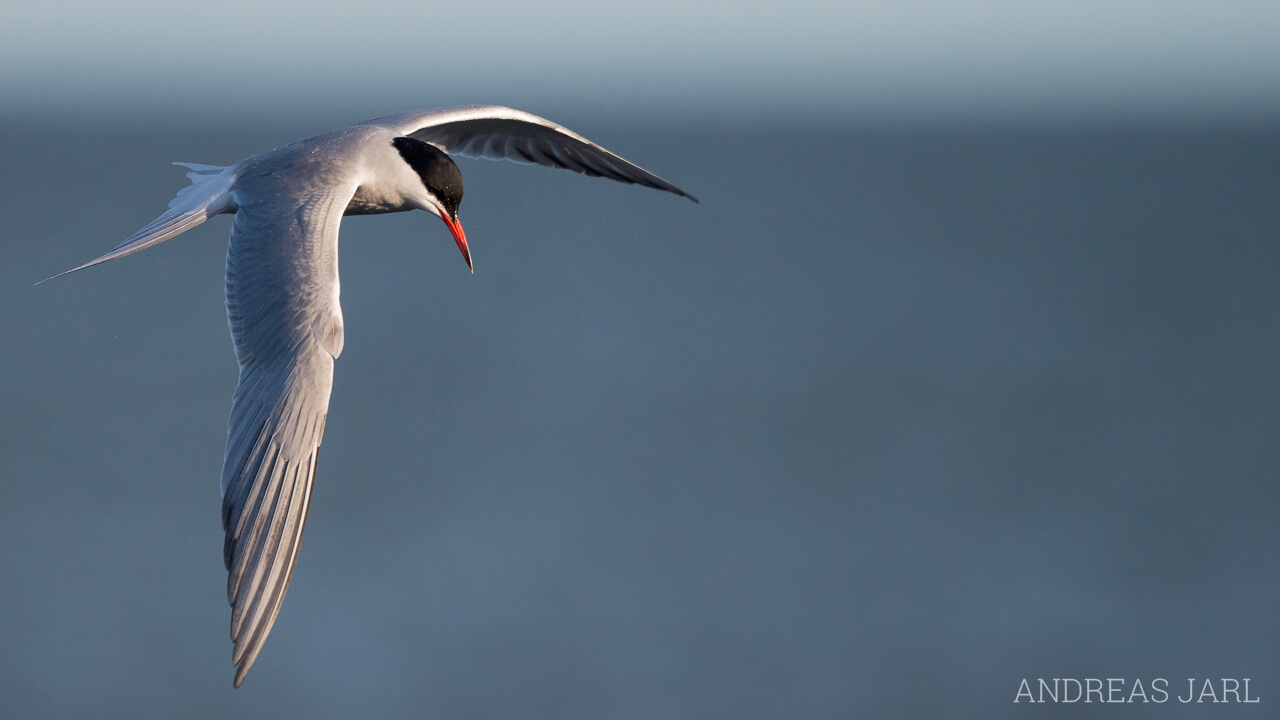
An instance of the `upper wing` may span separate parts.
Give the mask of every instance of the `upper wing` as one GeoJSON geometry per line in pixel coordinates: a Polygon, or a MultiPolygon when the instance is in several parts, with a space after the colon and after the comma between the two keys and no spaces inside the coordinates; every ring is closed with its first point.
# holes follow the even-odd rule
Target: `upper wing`
{"type": "MultiPolygon", "coordinates": [[[[241,372],[232,407],[222,478],[225,564],[228,570],[228,598],[232,608],[233,661],[237,668],[234,684],[238,687],[254,662],[272,626],[290,581],[304,525],[331,391],[334,359],[341,351],[343,332],[338,296],[337,242],[340,219],[356,188],[334,189],[299,198],[267,187],[245,194],[268,201],[240,203],[229,242],[226,281],[227,313],[241,372]]],[[[273,176],[264,175],[259,182],[274,183],[273,176]]]]}
{"type": "Polygon", "coordinates": [[[489,159],[503,159],[573,170],[577,172],[671,192],[697,202],[695,198],[677,187],[563,127],[537,116],[502,106],[467,106],[385,116],[365,123],[390,128],[401,134],[434,144],[447,153],[489,159]]]}

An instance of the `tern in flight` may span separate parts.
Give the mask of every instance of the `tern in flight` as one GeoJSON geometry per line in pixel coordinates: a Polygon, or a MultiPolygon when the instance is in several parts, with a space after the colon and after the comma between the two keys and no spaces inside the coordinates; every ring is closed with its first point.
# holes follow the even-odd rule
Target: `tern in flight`
{"type": "Polygon", "coordinates": [[[168,211],[111,251],[72,272],[138,252],[183,233],[215,215],[235,213],[227,253],[225,288],[228,320],[240,371],[229,420],[221,482],[225,564],[227,569],[235,686],[239,687],[263,647],[289,585],[304,528],[331,392],[334,362],[343,349],[343,321],[339,302],[338,229],[343,216],[425,210],[442,219],[471,269],[473,260],[457,214],[463,195],[462,175],[450,155],[534,163],[667,191],[696,201],[690,194],[557,124],[524,112],[497,106],[472,106],[395,114],[306,139],[225,167],[184,163],[192,184],[178,192],[168,211]]]}

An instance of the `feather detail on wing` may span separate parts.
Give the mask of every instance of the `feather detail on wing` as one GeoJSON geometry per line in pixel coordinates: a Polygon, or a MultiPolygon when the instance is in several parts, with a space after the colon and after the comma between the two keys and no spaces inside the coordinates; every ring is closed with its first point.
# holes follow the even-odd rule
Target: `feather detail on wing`
{"type": "Polygon", "coordinates": [[[236,687],[241,684],[269,634],[290,582],[305,522],[331,391],[334,359],[342,349],[342,321],[338,301],[337,246],[339,222],[355,188],[297,199],[291,206],[280,195],[260,190],[252,196],[272,198],[270,204],[239,206],[229,244],[226,283],[228,317],[241,373],[233,401],[222,480],[223,502],[224,558],[228,571],[228,600],[232,608],[231,632],[236,687]]]}
{"type": "Polygon", "coordinates": [[[386,116],[364,123],[391,128],[400,133],[435,145],[448,153],[477,158],[500,159],[566,169],[585,174],[666,191],[697,201],[694,197],[672,184],[565,128],[538,116],[501,106],[467,106],[386,116]]]}

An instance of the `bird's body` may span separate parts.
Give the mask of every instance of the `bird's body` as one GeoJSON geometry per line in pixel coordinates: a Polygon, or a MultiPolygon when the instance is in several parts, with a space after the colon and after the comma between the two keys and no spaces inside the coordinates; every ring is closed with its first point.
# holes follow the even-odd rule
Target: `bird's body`
{"type": "Polygon", "coordinates": [[[484,106],[446,109],[389,116],[316,136],[255,156],[228,167],[187,164],[192,185],[180,191],[167,212],[112,251],[76,270],[127,255],[167,240],[217,214],[235,213],[227,254],[226,309],[240,371],[233,400],[222,476],[224,545],[237,688],[255,660],[271,628],[291,578],[305,521],[331,392],[334,362],[343,349],[343,320],[339,302],[338,231],[342,216],[424,209],[442,218],[471,267],[470,250],[456,215],[463,191],[460,173],[446,153],[538,163],[692,196],[563,128],[535,116],[502,107],[484,106]]]}

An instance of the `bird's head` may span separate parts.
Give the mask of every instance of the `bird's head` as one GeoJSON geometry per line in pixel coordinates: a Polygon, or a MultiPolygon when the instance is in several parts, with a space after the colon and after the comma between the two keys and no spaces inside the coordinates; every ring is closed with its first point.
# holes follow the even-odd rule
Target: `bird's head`
{"type": "Polygon", "coordinates": [[[402,159],[416,172],[427,192],[422,207],[441,218],[450,231],[470,270],[474,272],[466,237],[457,215],[463,195],[463,183],[461,173],[451,158],[445,153],[431,144],[409,137],[397,137],[392,141],[402,159]]]}

